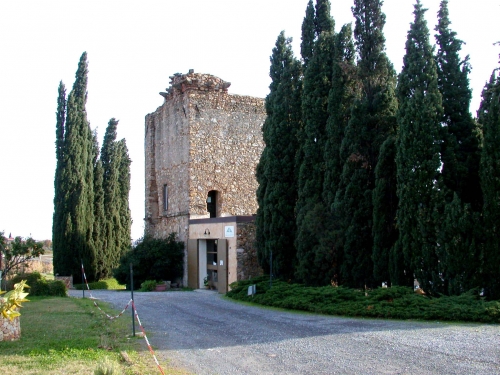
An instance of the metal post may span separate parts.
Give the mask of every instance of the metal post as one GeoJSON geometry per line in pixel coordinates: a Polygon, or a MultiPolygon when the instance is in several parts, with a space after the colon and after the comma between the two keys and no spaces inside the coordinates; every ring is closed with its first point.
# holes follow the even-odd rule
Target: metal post
{"type": "Polygon", "coordinates": [[[84,272],[83,261],[81,258],[81,266],[82,272],[81,270],[82,284],[82,289],[83,297],[81,298],[85,298],[85,287],[86,287],[84,279],[84,272]]]}
{"type": "Polygon", "coordinates": [[[135,308],[133,292],[134,288],[133,277],[133,267],[131,262],[130,265],[130,278],[131,290],[132,308],[132,319],[133,335],[135,338],[135,308]]]}
{"type": "Polygon", "coordinates": [[[270,252],[270,288],[272,288],[272,261],[273,257],[272,256],[272,249],[270,252]]]}

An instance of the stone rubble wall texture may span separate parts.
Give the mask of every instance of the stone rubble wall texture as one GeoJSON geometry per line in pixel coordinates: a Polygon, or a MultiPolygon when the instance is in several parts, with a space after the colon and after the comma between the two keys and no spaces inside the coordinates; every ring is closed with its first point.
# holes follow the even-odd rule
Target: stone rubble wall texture
{"type": "MultiPolygon", "coordinates": [[[[189,235],[188,222],[190,218],[209,217],[206,202],[208,191],[217,190],[217,216],[236,216],[251,215],[257,212],[256,190],[258,186],[255,176],[255,170],[264,146],[261,129],[266,116],[263,98],[227,94],[230,83],[212,75],[195,73],[191,70],[188,74],[176,74],[171,77],[170,87],[164,92],[160,93],[165,99],[164,103],[153,113],[147,115],[145,121],[145,232],[161,239],[173,232],[177,233],[180,240],[187,242],[189,235]],[[164,211],[164,185],[168,186],[168,209],[164,211]]],[[[184,276],[187,282],[187,263],[184,276]]]]}
{"type": "Polygon", "coordinates": [[[12,321],[4,317],[0,316],[0,341],[14,341],[19,339],[21,335],[20,321],[19,317],[14,318],[12,321]]]}
{"type": "Polygon", "coordinates": [[[67,290],[68,289],[72,289],[73,287],[73,276],[55,276],[55,280],[59,280],[63,282],[65,285],[67,290]]]}
{"type": "Polygon", "coordinates": [[[255,246],[256,232],[255,222],[250,222],[246,223],[238,223],[237,230],[237,280],[246,280],[263,275],[263,271],[258,262],[257,250],[255,246]]]}

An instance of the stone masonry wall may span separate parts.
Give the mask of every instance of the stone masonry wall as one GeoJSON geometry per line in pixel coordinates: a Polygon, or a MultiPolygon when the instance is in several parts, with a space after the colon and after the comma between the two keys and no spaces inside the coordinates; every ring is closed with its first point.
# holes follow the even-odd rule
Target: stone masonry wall
{"type": "Polygon", "coordinates": [[[263,271],[258,262],[257,251],[255,245],[256,233],[255,222],[250,222],[246,223],[238,223],[237,228],[237,280],[246,280],[263,275],[263,271]]]}
{"type": "Polygon", "coordinates": [[[253,215],[257,211],[255,170],[264,146],[261,129],[266,116],[263,99],[229,94],[227,90],[231,84],[211,75],[194,73],[191,69],[188,74],[176,74],[171,77],[170,88],[160,94],[165,98],[164,104],[153,113],[147,115],[145,122],[145,224],[146,232],[156,237],[164,238],[171,232],[177,233],[180,240],[186,241],[189,236],[188,220],[194,218],[209,217],[206,200],[209,191],[217,190],[217,216],[253,215]],[[164,210],[164,185],[168,186],[168,208],[164,210]]]}
{"type": "Polygon", "coordinates": [[[18,340],[21,334],[20,321],[19,317],[14,318],[12,321],[0,315],[0,341],[11,341],[18,340]]]}
{"type": "Polygon", "coordinates": [[[206,215],[206,198],[209,191],[214,190],[218,192],[218,216],[227,216],[250,215],[257,213],[256,191],[258,186],[255,176],[255,170],[261,154],[264,147],[261,128],[265,118],[265,113],[263,100],[251,97],[231,95],[224,92],[197,92],[189,92],[188,116],[190,114],[190,159],[191,163],[189,191],[190,197],[190,213],[196,215],[206,215]]]}

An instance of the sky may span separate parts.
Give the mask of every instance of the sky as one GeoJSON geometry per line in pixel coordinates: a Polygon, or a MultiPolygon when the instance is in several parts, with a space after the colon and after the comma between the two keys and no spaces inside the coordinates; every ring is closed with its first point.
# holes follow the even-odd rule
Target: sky
{"type": "MultiPolygon", "coordinates": [[[[308,0],[144,0],[140,2],[127,0],[59,0],[1,0],[0,8],[0,230],[13,236],[31,236],[39,240],[50,239],[52,234],[55,160],[55,132],[58,84],[62,79],[69,95],[81,53],[87,51],[89,67],[87,112],[92,130],[97,128],[101,144],[109,118],[119,118],[118,139],[125,138],[132,161],[130,203],[133,221],[132,239],[142,237],[144,227],[144,117],[162,105],[164,99],[158,94],[169,86],[169,77],[175,73],[187,73],[190,68],[199,73],[210,73],[232,83],[228,93],[264,97],[269,93],[269,58],[280,31],[293,38],[293,46],[296,56],[300,56],[301,26],[308,0]]],[[[474,117],[479,105],[482,88],[498,64],[499,47],[492,44],[500,40],[497,27],[500,16],[500,3],[495,0],[449,0],[451,27],[465,43],[462,50],[462,56],[469,54],[473,70],[469,77],[473,95],[470,109],[474,117]]],[[[386,15],[386,51],[397,72],[401,71],[407,33],[413,18],[413,0],[385,0],[383,10],[386,15]]],[[[344,23],[353,22],[351,10],[354,0],[331,0],[337,32],[344,23]]],[[[422,0],[433,44],[440,0],[422,0]]]]}

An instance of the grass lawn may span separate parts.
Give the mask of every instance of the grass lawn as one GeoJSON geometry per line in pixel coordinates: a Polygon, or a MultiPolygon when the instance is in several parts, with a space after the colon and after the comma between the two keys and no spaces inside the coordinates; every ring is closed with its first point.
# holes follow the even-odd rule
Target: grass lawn
{"type": "MultiPolygon", "coordinates": [[[[94,370],[105,361],[109,366],[115,366],[117,370],[105,374],[161,374],[146,346],[144,339],[138,336],[131,338],[131,320],[129,307],[128,314],[112,321],[104,317],[100,311],[95,308],[91,300],[59,297],[28,297],[31,301],[24,303],[21,311],[21,339],[13,342],[0,342],[0,367],[5,374],[16,375],[94,374],[94,370]],[[121,351],[126,351],[131,361],[127,363],[122,359],[121,351]]],[[[189,374],[184,371],[160,362],[165,374],[189,374]]],[[[108,304],[100,302],[100,307],[111,315],[117,314],[108,304]]]]}

